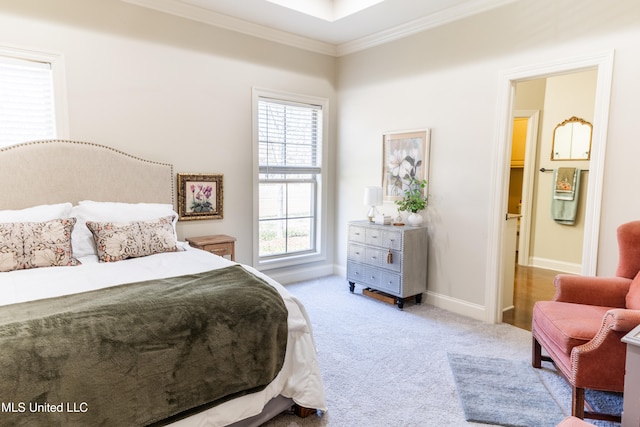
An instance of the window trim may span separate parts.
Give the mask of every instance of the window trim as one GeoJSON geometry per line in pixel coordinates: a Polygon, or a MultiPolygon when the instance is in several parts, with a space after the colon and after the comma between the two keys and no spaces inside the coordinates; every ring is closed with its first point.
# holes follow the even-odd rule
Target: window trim
{"type": "Polygon", "coordinates": [[[290,93],[253,87],[252,94],[253,186],[253,214],[252,218],[253,230],[253,266],[260,270],[268,270],[299,265],[308,263],[325,261],[327,257],[327,246],[326,242],[328,194],[326,190],[328,186],[327,160],[328,135],[329,101],[325,98],[290,93]],[[317,184],[318,200],[315,207],[316,221],[316,228],[314,232],[316,239],[316,251],[289,255],[268,259],[259,259],[259,228],[258,224],[259,216],[259,155],[258,120],[258,101],[262,98],[271,98],[280,102],[317,105],[322,108],[322,137],[320,151],[321,177],[317,184]]]}
{"type": "Polygon", "coordinates": [[[49,63],[51,67],[53,83],[54,104],[57,139],[68,139],[70,134],[69,129],[68,102],[67,100],[66,81],[66,74],[64,57],[61,53],[55,52],[29,49],[16,47],[12,46],[0,45],[0,56],[24,60],[49,63]]]}

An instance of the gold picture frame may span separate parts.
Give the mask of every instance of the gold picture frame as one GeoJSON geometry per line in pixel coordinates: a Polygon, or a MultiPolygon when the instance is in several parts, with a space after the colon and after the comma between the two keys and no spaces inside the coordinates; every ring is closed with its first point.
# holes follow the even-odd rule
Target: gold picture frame
{"type": "MultiPolygon", "coordinates": [[[[383,134],[382,178],[383,198],[384,202],[393,202],[402,198],[410,178],[414,178],[418,180],[428,180],[429,165],[430,129],[428,129],[394,133],[383,134]]],[[[422,195],[429,194],[426,186],[422,191],[422,195]]]]}
{"type": "Polygon", "coordinates": [[[177,173],[178,200],[178,212],[179,220],[202,220],[223,219],[223,174],[209,174],[177,173]]]}

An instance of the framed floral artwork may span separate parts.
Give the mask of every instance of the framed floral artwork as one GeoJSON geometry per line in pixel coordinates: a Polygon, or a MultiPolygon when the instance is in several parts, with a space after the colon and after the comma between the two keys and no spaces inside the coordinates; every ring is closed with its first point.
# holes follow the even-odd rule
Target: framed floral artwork
{"type": "Polygon", "coordinates": [[[198,220],[223,219],[223,175],[219,174],[197,174],[177,173],[178,200],[178,210],[179,220],[198,220]]]}
{"type": "MultiPolygon", "coordinates": [[[[395,133],[383,134],[383,170],[382,177],[383,199],[391,202],[401,199],[412,178],[419,180],[428,180],[430,133],[428,129],[395,133]]],[[[422,191],[423,195],[429,193],[426,186],[422,191]]]]}

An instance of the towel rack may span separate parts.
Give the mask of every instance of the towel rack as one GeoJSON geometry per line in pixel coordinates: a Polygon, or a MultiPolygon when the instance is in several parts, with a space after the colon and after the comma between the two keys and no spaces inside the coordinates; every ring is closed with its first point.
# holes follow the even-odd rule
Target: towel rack
{"type": "MultiPolygon", "coordinates": [[[[554,171],[554,169],[550,169],[542,167],[541,169],[540,167],[540,172],[549,172],[554,171]]],[[[583,172],[587,172],[590,170],[588,169],[582,169],[579,171],[583,172]]]]}

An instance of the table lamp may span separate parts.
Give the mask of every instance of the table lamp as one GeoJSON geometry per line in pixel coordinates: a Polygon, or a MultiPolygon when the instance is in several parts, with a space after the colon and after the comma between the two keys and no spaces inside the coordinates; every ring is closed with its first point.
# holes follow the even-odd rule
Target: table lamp
{"type": "Polygon", "coordinates": [[[377,212],[376,206],[383,204],[383,196],[381,187],[370,186],[365,188],[364,197],[364,205],[370,207],[367,216],[370,222],[373,222],[378,211],[377,212]]]}

